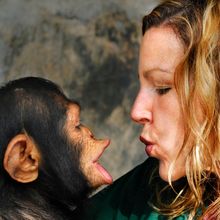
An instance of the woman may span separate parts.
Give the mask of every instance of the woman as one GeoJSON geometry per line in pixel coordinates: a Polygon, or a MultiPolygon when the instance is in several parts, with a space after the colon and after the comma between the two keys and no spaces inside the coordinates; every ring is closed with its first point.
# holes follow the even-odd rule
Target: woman
{"type": "Polygon", "coordinates": [[[143,36],[140,50],[139,69],[140,89],[131,112],[131,119],[144,126],[139,139],[146,145],[146,152],[150,158],[118,180],[114,184],[92,198],[89,204],[89,211],[84,219],[118,219],[123,220],[128,219],[132,220],[141,219],[199,219],[220,219],[220,80],[220,58],[219,54],[220,36],[220,0],[167,0],[162,3],[143,19],[143,36]]]}

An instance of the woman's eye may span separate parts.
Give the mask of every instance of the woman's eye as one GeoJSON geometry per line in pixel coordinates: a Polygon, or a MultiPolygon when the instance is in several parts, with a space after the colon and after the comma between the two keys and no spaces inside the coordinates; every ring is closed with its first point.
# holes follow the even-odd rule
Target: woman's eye
{"type": "Polygon", "coordinates": [[[164,87],[160,88],[156,88],[156,92],[160,95],[163,95],[169,92],[171,89],[170,87],[164,87]]]}

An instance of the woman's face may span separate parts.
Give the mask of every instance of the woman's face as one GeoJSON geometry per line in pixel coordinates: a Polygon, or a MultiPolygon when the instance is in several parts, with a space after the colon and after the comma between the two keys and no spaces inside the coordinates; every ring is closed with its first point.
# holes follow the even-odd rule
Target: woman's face
{"type": "Polygon", "coordinates": [[[140,89],[133,106],[131,113],[132,119],[142,125],[144,126],[139,139],[146,145],[146,153],[151,157],[157,158],[159,161],[159,173],[162,179],[168,181],[168,172],[171,164],[177,159],[172,171],[172,180],[175,180],[185,175],[185,161],[187,152],[182,151],[178,158],[177,156],[183,143],[184,135],[184,128],[183,115],[181,111],[177,93],[174,86],[174,73],[176,68],[183,58],[184,53],[184,49],[182,44],[173,30],[169,27],[152,27],[144,35],[141,44],[139,62],[139,69],[140,89]]]}

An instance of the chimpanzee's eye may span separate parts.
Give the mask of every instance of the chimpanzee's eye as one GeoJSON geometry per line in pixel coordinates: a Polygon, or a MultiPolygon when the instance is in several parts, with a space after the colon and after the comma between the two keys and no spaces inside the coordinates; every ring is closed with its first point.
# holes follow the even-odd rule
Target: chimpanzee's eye
{"type": "Polygon", "coordinates": [[[81,128],[81,124],[78,125],[74,127],[77,129],[80,129],[81,128]]]}

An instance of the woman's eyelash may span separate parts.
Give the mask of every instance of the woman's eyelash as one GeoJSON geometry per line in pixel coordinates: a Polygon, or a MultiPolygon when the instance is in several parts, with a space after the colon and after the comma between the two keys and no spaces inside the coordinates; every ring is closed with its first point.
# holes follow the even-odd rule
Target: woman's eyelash
{"type": "Polygon", "coordinates": [[[171,87],[163,87],[159,88],[156,88],[156,92],[160,95],[163,95],[167,93],[171,90],[171,87]]]}

